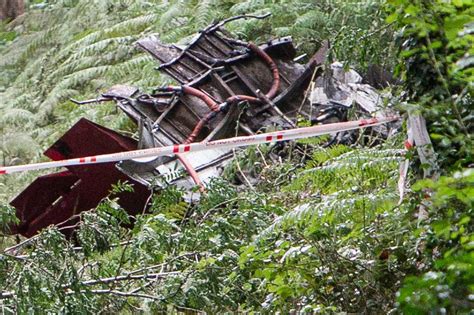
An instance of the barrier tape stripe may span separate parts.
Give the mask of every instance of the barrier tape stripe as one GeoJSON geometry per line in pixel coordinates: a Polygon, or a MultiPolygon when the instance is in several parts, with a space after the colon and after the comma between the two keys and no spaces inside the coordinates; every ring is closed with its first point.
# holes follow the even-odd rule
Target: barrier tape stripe
{"type": "Polygon", "coordinates": [[[0,175],[5,174],[9,174],[17,172],[80,165],[86,165],[121,161],[139,158],[155,157],[179,153],[194,152],[218,148],[223,149],[241,147],[272,142],[292,140],[351,130],[372,127],[401,119],[397,116],[391,116],[389,117],[365,119],[354,121],[313,126],[259,134],[250,136],[243,136],[206,142],[201,142],[137,150],[78,158],[56,161],[4,167],[0,167],[0,175]]]}

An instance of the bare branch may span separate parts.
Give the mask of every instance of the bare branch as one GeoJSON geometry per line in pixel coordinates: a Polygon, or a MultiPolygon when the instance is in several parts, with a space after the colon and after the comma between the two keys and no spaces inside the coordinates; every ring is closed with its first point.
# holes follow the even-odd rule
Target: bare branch
{"type": "Polygon", "coordinates": [[[0,300],[3,299],[13,298],[15,295],[14,291],[6,291],[4,292],[0,292],[0,300]]]}
{"type": "MultiPolygon", "coordinates": [[[[95,290],[87,291],[88,292],[95,294],[109,294],[127,297],[134,297],[151,299],[156,300],[161,300],[161,298],[154,296],[146,294],[137,293],[129,292],[125,292],[114,290],[109,289],[105,289],[103,290],[95,290]]],[[[72,294],[75,292],[71,291],[68,291],[67,294],[72,294]]],[[[86,291],[80,291],[85,293],[86,291]]]]}
{"type": "MultiPolygon", "coordinates": [[[[133,275],[131,274],[120,276],[105,278],[82,281],[80,284],[86,286],[91,286],[99,284],[115,283],[116,282],[130,280],[137,280],[154,279],[163,278],[170,275],[181,274],[177,271],[172,272],[154,273],[147,274],[133,275]]],[[[5,291],[0,293],[0,300],[3,299],[13,298],[16,295],[14,291],[5,291]]],[[[120,294],[116,293],[120,291],[108,290],[91,290],[92,293],[104,294],[108,293],[111,294],[122,295],[120,294]]],[[[68,290],[67,294],[72,294],[76,291],[69,290],[70,284],[61,286],[63,288],[68,290]]],[[[132,295],[130,294],[135,294],[136,297],[141,297],[133,292],[126,293],[122,292],[121,293],[132,295]]],[[[143,297],[147,296],[140,296],[143,297]]],[[[129,296],[125,295],[123,296],[129,296]]]]}
{"type": "MultiPolygon", "coordinates": [[[[133,275],[131,274],[106,278],[89,280],[81,282],[82,285],[86,285],[89,286],[99,284],[105,284],[110,283],[127,280],[138,280],[151,279],[162,278],[166,276],[173,275],[181,273],[175,271],[173,272],[155,273],[145,274],[133,275]]],[[[68,285],[63,286],[68,288],[68,285]]]]}

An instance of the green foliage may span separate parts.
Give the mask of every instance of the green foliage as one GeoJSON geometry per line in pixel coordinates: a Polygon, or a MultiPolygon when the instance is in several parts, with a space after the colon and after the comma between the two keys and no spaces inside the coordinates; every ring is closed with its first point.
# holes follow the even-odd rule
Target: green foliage
{"type": "Polygon", "coordinates": [[[262,145],[263,146],[251,146],[247,148],[242,152],[238,154],[234,154],[234,160],[231,161],[229,166],[225,168],[223,175],[224,178],[234,183],[245,182],[244,176],[249,176],[253,178],[258,178],[260,174],[265,166],[265,154],[269,152],[270,147],[262,145]]]}
{"type": "Polygon", "coordinates": [[[430,181],[418,182],[414,189],[421,191],[427,188],[433,189],[433,195],[431,200],[433,204],[428,213],[429,218],[420,228],[425,234],[423,241],[426,248],[426,255],[432,259],[429,270],[422,275],[407,277],[397,299],[402,310],[408,313],[446,312],[451,313],[461,313],[468,314],[474,307],[473,295],[474,291],[474,225],[472,221],[474,208],[474,172],[471,168],[457,173],[452,177],[443,177],[437,182],[430,181]]]}
{"type": "Polygon", "coordinates": [[[2,205],[0,208],[0,231],[2,231],[8,233],[8,229],[11,224],[19,223],[17,222],[19,221],[15,213],[15,208],[6,205],[2,205]]]}
{"type": "Polygon", "coordinates": [[[406,279],[398,294],[398,305],[405,313],[471,313],[473,308],[472,294],[474,286],[473,269],[473,196],[473,177],[472,170],[462,168],[472,166],[472,128],[473,121],[472,74],[474,68],[470,62],[473,52],[472,19],[474,12],[474,5],[472,1],[415,1],[389,0],[391,13],[387,21],[395,23],[398,32],[399,42],[403,44],[399,53],[399,61],[398,70],[404,81],[405,100],[413,104],[410,109],[419,111],[427,118],[430,135],[444,176],[437,181],[419,181],[413,188],[421,193],[413,201],[421,220],[418,228],[412,234],[418,239],[420,250],[425,257],[422,266],[414,274],[406,279]]]}
{"type": "Polygon", "coordinates": [[[15,31],[5,31],[4,28],[5,27],[2,23],[0,26],[0,46],[12,41],[16,38],[17,34],[15,31]]]}
{"type": "Polygon", "coordinates": [[[472,60],[474,37],[472,33],[472,19],[474,15],[474,4],[470,1],[414,1],[392,0],[390,9],[392,13],[386,20],[396,24],[398,40],[402,48],[399,53],[398,71],[404,81],[405,100],[416,105],[416,109],[422,112],[428,121],[428,129],[435,146],[435,151],[439,153],[440,163],[448,168],[459,169],[468,165],[473,161],[472,135],[470,131],[473,127],[473,65],[467,61],[472,60]]]}
{"type": "MultiPolygon", "coordinates": [[[[3,305],[14,311],[25,310],[26,305],[40,305],[44,311],[54,312],[69,311],[76,307],[82,312],[141,310],[151,312],[179,310],[183,307],[214,313],[227,311],[270,312],[281,310],[369,311],[382,304],[388,309],[393,300],[396,281],[411,267],[407,256],[414,255],[412,240],[406,239],[406,219],[409,208],[396,208],[395,179],[389,171],[398,169],[398,163],[372,164],[364,169],[381,178],[373,186],[361,185],[366,180],[358,169],[362,164],[350,164],[338,170],[340,178],[353,178],[353,187],[350,191],[326,189],[311,179],[326,171],[313,167],[335,165],[360,155],[397,156],[398,152],[382,147],[369,151],[337,146],[316,150],[306,166],[295,171],[289,163],[283,163],[277,168],[263,168],[261,182],[253,190],[240,192],[226,181],[217,179],[209,184],[199,203],[190,205],[183,204],[184,192],[171,187],[154,195],[151,212],[135,216],[133,230],[123,229],[124,214],[113,195],[103,201],[97,209],[84,213],[73,244],[66,240],[52,227],[29,242],[21,259],[6,255],[3,270],[10,273],[3,290],[16,295],[14,299],[3,300],[3,305]],[[278,175],[290,169],[291,184],[278,175]],[[274,182],[282,181],[287,184],[276,192],[274,182]],[[387,260],[378,258],[385,249],[391,252],[387,260]],[[302,189],[294,187],[294,182],[306,183],[302,189]],[[48,268],[48,274],[37,272],[41,268],[48,268]],[[40,261],[32,258],[42,254],[40,261]],[[35,294],[37,289],[47,293],[35,294]]],[[[113,190],[114,194],[131,188],[127,184],[120,184],[113,190]]]]}
{"type": "Polygon", "coordinates": [[[384,57],[391,52],[389,43],[391,36],[390,30],[386,28],[384,23],[385,13],[382,5],[384,1],[375,0],[363,1],[310,1],[306,0],[294,1],[256,1],[250,0],[239,2],[230,8],[230,12],[235,15],[253,12],[260,14],[270,12],[274,15],[270,18],[262,21],[256,20],[251,20],[247,22],[236,22],[234,28],[247,39],[254,40],[264,40],[265,35],[270,33],[276,36],[284,36],[291,35],[300,46],[301,50],[309,54],[313,53],[323,40],[329,39],[333,47],[332,52],[335,59],[352,63],[358,67],[364,68],[370,63],[382,64],[391,66],[384,57]]]}
{"type": "Polygon", "coordinates": [[[413,245],[401,228],[407,221],[408,208],[396,208],[396,175],[392,174],[398,170],[397,151],[383,148],[354,150],[343,146],[336,146],[325,149],[316,149],[311,160],[293,176],[294,180],[282,188],[289,211],[275,219],[273,223],[259,234],[254,242],[243,249],[239,263],[242,269],[253,274],[251,282],[265,294],[264,310],[272,312],[278,310],[288,312],[292,309],[325,312],[337,311],[358,312],[376,312],[384,304],[384,312],[389,310],[397,279],[411,267],[406,258],[415,253],[409,248],[413,245]],[[394,161],[378,163],[377,158],[392,156],[394,161]],[[379,258],[382,252],[389,253],[386,258],[379,258]],[[375,163],[366,163],[369,155],[375,163]],[[390,280],[384,277],[390,273],[390,280]]]}
{"type": "Polygon", "coordinates": [[[163,214],[167,219],[171,219],[182,220],[185,216],[188,208],[188,204],[183,200],[183,192],[174,186],[170,186],[169,188],[153,198],[152,205],[150,211],[156,214],[163,214]]]}

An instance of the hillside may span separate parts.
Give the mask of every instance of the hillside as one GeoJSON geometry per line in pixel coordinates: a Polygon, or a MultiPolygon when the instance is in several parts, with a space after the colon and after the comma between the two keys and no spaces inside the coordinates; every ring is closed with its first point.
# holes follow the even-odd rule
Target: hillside
{"type": "MultiPolygon", "coordinates": [[[[78,106],[69,100],[94,98],[113,84],[130,84],[148,90],[170,83],[170,79],[158,73],[152,58],[135,47],[136,40],[155,33],[168,43],[184,43],[209,23],[236,15],[272,13],[266,20],[241,20],[230,23],[227,28],[240,39],[262,43],[277,37],[291,35],[300,54],[312,55],[326,38],[332,43],[326,68],[334,61],[342,61],[345,67],[358,70],[368,81],[377,68],[393,71],[399,80],[385,88],[387,106],[400,113],[404,119],[398,131],[383,139],[370,132],[356,134],[351,141],[336,143],[326,136],[292,142],[280,147],[273,145],[253,146],[237,153],[222,177],[209,184],[199,202],[185,203],[184,191],[171,186],[153,195],[150,211],[131,217],[117,204],[117,194],[134,188],[120,182],[96,209],[82,213],[75,235],[68,240],[54,225],[28,240],[8,236],[8,226],[16,217],[8,202],[41,172],[30,172],[0,177],[1,224],[5,232],[0,244],[0,304],[6,313],[114,313],[220,313],[225,312],[390,313],[468,313],[474,308],[473,237],[472,107],[473,2],[377,0],[343,1],[147,1],[133,0],[81,1],[61,0],[43,2],[29,1],[24,14],[0,27],[0,94],[2,166],[46,161],[41,153],[82,117],[138,139],[135,125],[112,105],[78,106]],[[409,117],[425,117],[432,147],[405,146],[411,132],[406,123],[409,117]],[[409,165],[402,201],[399,194],[400,168],[409,165]],[[436,153],[428,166],[422,159],[427,149],[436,153]]],[[[349,111],[347,119],[358,119],[357,114],[349,111]]],[[[312,123],[301,118],[299,127],[312,123]]]]}

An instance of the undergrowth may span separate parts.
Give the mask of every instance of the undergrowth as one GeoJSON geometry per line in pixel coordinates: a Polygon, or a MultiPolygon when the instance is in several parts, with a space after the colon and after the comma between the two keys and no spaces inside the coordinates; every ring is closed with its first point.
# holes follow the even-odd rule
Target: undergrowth
{"type": "MultiPolygon", "coordinates": [[[[35,311],[67,312],[81,310],[89,312],[140,309],[152,312],[191,309],[213,313],[227,311],[261,311],[266,312],[298,310],[303,311],[377,311],[383,304],[385,312],[393,307],[395,294],[401,279],[417,259],[415,240],[410,238],[409,229],[411,210],[408,206],[397,206],[398,198],[396,186],[400,152],[390,148],[401,143],[395,138],[389,143],[370,149],[339,145],[308,150],[312,157],[296,168],[290,159],[270,166],[270,146],[260,148],[266,153],[253,155],[256,148],[252,147],[241,154],[252,157],[262,165],[261,178],[253,189],[241,189],[222,179],[216,179],[207,188],[208,192],[199,203],[190,205],[183,201],[183,191],[171,187],[155,195],[150,212],[136,217],[133,230],[120,227],[132,219],[120,208],[112,195],[95,210],[81,214],[83,219],[74,241],[68,241],[52,226],[24,246],[21,259],[4,255],[5,291],[15,292],[16,298],[4,300],[4,308],[19,311],[35,311]],[[346,184],[328,185],[328,178],[338,178],[346,184]],[[291,170],[283,180],[281,170],[291,170]],[[374,157],[371,162],[366,159],[371,153],[374,157]],[[35,272],[47,268],[47,273],[35,272]],[[35,293],[40,287],[43,293],[35,293]]],[[[239,171],[230,166],[227,174],[239,171]]],[[[293,163],[301,157],[295,153],[293,163]]],[[[118,185],[116,191],[128,186],[118,185]]]]}

